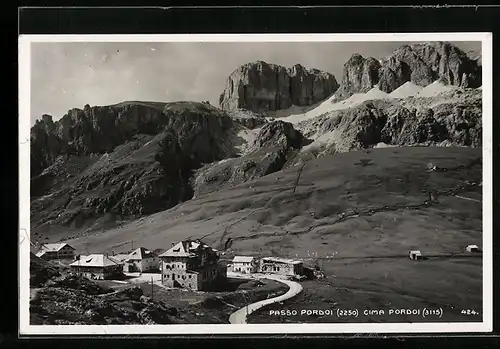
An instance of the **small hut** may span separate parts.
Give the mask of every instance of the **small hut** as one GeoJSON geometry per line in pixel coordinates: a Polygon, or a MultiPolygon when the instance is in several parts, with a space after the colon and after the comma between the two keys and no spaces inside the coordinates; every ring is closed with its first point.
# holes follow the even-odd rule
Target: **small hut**
{"type": "Polygon", "coordinates": [[[468,245],[465,250],[467,251],[465,252],[479,252],[480,250],[478,246],[476,245],[468,245]]]}
{"type": "Polygon", "coordinates": [[[414,251],[409,251],[409,258],[413,260],[419,260],[423,259],[421,252],[417,250],[412,250],[414,251]]]}

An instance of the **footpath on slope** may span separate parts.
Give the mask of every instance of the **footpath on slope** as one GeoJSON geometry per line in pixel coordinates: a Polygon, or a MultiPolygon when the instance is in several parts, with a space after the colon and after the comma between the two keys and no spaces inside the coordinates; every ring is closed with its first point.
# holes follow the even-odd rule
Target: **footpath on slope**
{"type": "Polygon", "coordinates": [[[247,278],[258,279],[264,278],[268,279],[286,284],[290,289],[284,294],[276,297],[263,300],[250,304],[238,310],[230,315],[229,320],[231,324],[247,324],[247,316],[253,312],[265,306],[292,298],[298,295],[304,289],[300,283],[281,278],[273,275],[255,274],[251,276],[247,275],[243,275],[235,274],[231,273],[231,277],[242,278],[249,279],[247,278]]]}

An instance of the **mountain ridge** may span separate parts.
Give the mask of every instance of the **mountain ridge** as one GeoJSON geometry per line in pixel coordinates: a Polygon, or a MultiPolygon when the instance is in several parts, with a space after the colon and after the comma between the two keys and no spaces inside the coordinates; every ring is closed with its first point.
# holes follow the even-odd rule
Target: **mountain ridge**
{"type": "MultiPolygon", "coordinates": [[[[135,219],[166,210],[192,199],[259,179],[331,154],[373,148],[382,143],[392,146],[424,146],[481,147],[482,135],[481,91],[462,86],[462,81],[454,80],[460,86],[429,97],[409,96],[388,100],[377,100],[375,94],[368,100],[337,110],[325,108],[332,104],[322,89],[323,100],[304,108],[306,114],[312,112],[312,118],[297,118],[298,122],[288,122],[287,118],[269,117],[268,112],[257,112],[243,108],[218,108],[207,103],[186,101],[170,102],[125,101],[108,106],[74,108],[56,122],[47,113],[31,127],[31,222],[34,233],[42,240],[54,232],[67,230],[82,231],[106,230],[124,220],[135,219]]],[[[363,90],[377,81],[375,75],[385,63],[353,54],[356,69],[349,76],[350,90],[363,90]]],[[[305,88],[299,88],[311,103],[311,79],[298,80],[305,88]]],[[[288,72],[259,60],[262,70],[288,72]]],[[[254,103],[258,106],[269,105],[269,94],[254,103]]],[[[297,77],[306,68],[296,65],[297,77]]],[[[345,84],[329,96],[333,99],[339,89],[346,89],[345,84]]],[[[316,69],[309,70],[316,74],[321,75],[316,69]]]]}
{"type": "Polygon", "coordinates": [[[336,92],[337,100],[342,100],[357,92],[366,92],[376,85],[383,91],[389,93],[409,81],[424,87],[438,80],[448,84],[464,88],[476,88],[481,86],[481,70],[480,59],[469,56],[459,48],[447,42],[427,42],[400,46],[389,55],[379,60],[372,57],[366,58],[355,52],[344,65],[341,85],[336,92]]]}

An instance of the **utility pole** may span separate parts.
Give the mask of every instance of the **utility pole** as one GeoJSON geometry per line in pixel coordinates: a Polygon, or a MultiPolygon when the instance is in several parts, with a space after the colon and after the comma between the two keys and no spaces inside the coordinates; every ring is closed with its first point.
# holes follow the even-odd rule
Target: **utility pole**
{"type": "Polygon", "coordinates": [[[151,277],[151,297],[153,300],[154,296],[154,288],[153,281],[153,277],[151,277]]]}

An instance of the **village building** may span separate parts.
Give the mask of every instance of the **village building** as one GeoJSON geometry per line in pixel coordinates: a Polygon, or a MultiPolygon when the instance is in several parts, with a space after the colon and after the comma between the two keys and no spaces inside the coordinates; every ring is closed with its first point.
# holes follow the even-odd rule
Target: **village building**
{"type": "Polygon", "coordinates": [[[121,253],[119,254],[112,254],[112,258],[124,264],[128,257],[129,257],[129,253],[121,253]]]}
{"type": "Polygon", "coordinates": [[[260,260],[260,272],[264,273],[268,273],[281,275],[288,276],[300,276],[304,274],[303,266],[303,262],[295,260],[281,258],[271,257],[265,257],[260,260]]]}
{"type": "Polygon", "coordinates": [[[80,256],[77,260],[70,264],[70,268],[72,273],[86,277],[90,279],[101,279],[99,280],[117,278],[123,275],[123,262],[121,262],[112,257],[102,254],[93,254],[86,256],[80,256]]]}
{"type": "Polygon", "coordinates": [[[179,242],[160,255],[161,263],[162,283],[168,287],[177,287],[186,288],[194,290],[209,290],[213,289],[221,282],[225,281],[227,274],[227,268],[219,263],[219,256],[216,250],[200,241],[185,240],[179,242]]]}
{"type": "Polygon", "coordinates": [[[251,256],[235,256],[232,261],[232,271],[238,273],[248,274],[257,272],[258,268],[258,264],[256,258],[255,258],[251,256]]]}
{"type": "Polygon", "coordinates": [[[67,243],[57,243],[53,244],[46,244],[42,245],[41,249],[35,255],[40,258],[45,260],[56,259],[74,259],[75,255],[75,249],[67,243]]]}
{"type": "Polygon", "coordinates": [[[409,258],[413,260],[419,260],[423,259],[422,254],[421,252],[417,250],[414,250],[409,252],[409,258]]]}
{"type": "Polygon", "coordinates": [[[142,273],[147,272],[159,271],[159,265],[160,259],[154,252],[147,249],[143,247],[139,247],[128,255],[124,260],[124,271],[129,273],[138,272],[142,273]]]}
{"type": "Polygon", "coordinates": [[[478,246],[476,245],[468,245],[466,248],[466,252],[479,252],[480,250],[478,246]]]}

